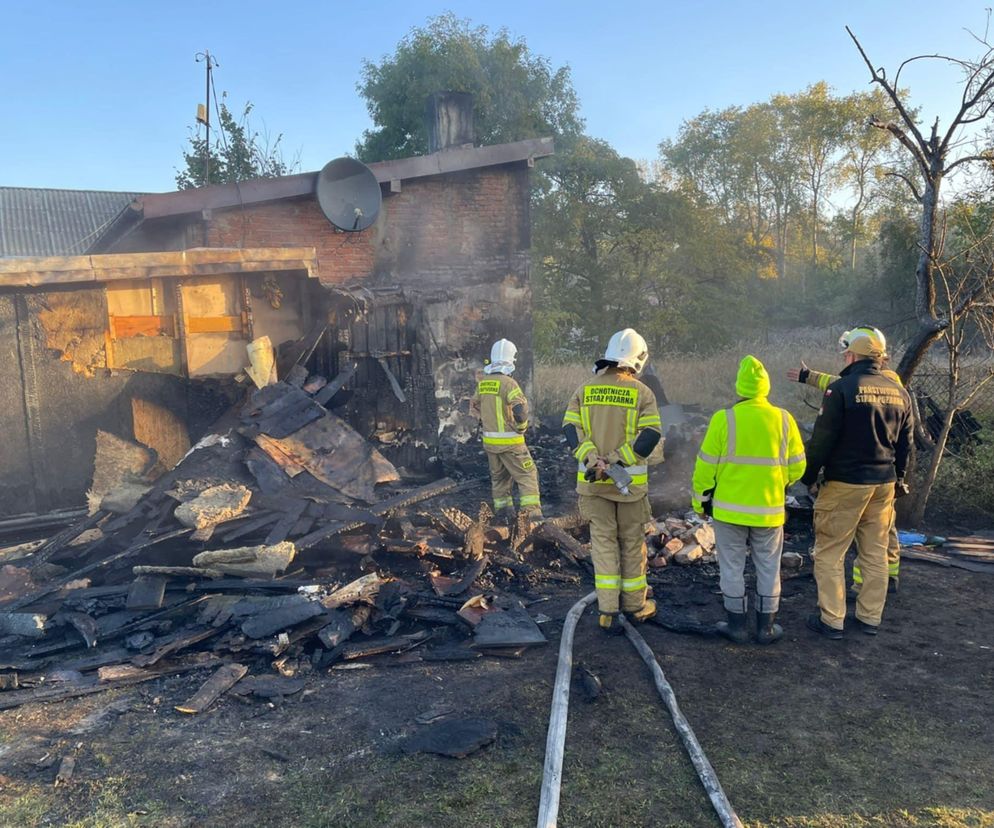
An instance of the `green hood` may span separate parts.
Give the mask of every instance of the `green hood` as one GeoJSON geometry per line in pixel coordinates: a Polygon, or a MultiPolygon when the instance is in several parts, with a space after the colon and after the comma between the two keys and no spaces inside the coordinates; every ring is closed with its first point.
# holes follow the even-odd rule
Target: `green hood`
{"type": "Polygon", "coordinates": [[[769,376],[763,364],[754,356],[748,355],[741,360],[736,380],[736,392],[741,398],[750,399],[768,396],[771,388],[769,376]]]}

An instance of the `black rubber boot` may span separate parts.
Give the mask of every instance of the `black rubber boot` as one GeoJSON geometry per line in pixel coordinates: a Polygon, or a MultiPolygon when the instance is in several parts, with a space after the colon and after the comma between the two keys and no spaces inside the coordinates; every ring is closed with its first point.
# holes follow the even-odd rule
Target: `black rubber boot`
{"type": "Polygon", "coordinates": [[[757,643],[765,645],[771,644],[779,640],[783,635],[783,630],[781,625],[775,623],[777,613],[758,613],[757,643]]]}
{"type": "Polygon", "coordinates": [[[888,579],[888,594],[894,594],[898,593],[899,589],[899,577],[895,576],[890,576],[888,579]]]}
{"type": "Polygon", "coordinates": [[[726,610],[727,621],[717,623],[716,627],[719,634],[736,644],[742,644],[747,643],[749,636],[746,626],[747,620],[745,613],[737,613],[726,610]]]}
{"type": "Polygon", "coordinates": [[[813,631],[831,640],[842,640],[844,635],[843,630],[838,630],[827,625],[821,620],[820,613],[814,613],[808,616],[806,623],[807,627],[813,631]]]}
{"type": "Polygon", "coordinates": [[[601,612],[599,615],[599,626],[605,633],[612,636],[616,636],[624,634],[624,630],[620,622],[620,613],[607,613],[601,612]]]}

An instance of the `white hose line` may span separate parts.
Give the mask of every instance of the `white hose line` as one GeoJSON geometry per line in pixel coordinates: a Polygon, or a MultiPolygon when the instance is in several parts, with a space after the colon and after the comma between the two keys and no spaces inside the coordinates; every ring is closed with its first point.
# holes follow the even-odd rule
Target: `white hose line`
{"type": "Polygon", "coordinates": [[[727,797],[712,766],[703,751],[692,729],[680,710],[673,690],[666,678],[653,652],[640,634],[625,618],[621,615],[623,627],[628,638],[651,671],[655,684],[664,703],[668,709],[675,725],[700,779],[724,828],[742,828],[742,824],[727,797]]]}
{"type": "Polygon", "coordinates": [[[573,639],[578,620],[586,608],[597,599],[595,590],[578,601],[568,612],[563,627],[547,739],[543,778],[537,824],[538,828],[556,828],[559,806],[569,698],[573,659],[573,639]]]}

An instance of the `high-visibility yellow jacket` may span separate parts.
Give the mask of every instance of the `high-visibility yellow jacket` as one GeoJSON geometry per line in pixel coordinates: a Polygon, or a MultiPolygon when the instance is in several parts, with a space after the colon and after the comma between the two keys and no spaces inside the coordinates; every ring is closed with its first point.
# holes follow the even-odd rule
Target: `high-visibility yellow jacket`
{"type": "Polygon", "coordinates": [[[563,425],[574,425],[580,443],[573,453],[578,462],[577,490],[580,494],[600,496],[614,501],[627,502],[638,500],[645,496],[648,490],[647,457],[638,454],[633,447],[642,431],[648,428],[661,432],[660,415],[653,392],[631,374],[609,367],[590,381],[579,387],[573,395],[564,416],[563,425]],[[629,495],[625,495],[617,489],[612,480],[586,481],[587,459],[602,456],[609,464],[617,462],[625,466],[632,479],[629,495]]]}
{"type": "MultiPolygon", "coordinates": [[[[826,391],[829,385],[841,378],[839,375],[834,375],[809,369],[805,384],[815,387],[822,391],[826,391]]],[[[882,369],[880,372],[882,376],[892,380],[902,387],[903,387],[900,377],[895,371],[888,369],[882,369]]]]}
{"type": "Polygon", "coordinates": [[[477,389],[471,400],[471,410],[478,412],[482,426],[482,437],[485,450],[492,453],[502,453],[525,443],[524,433],[528,425],[528,403],[522,390],[516,380],[509,376],[500,373],[488,374],[478,380],[477,389]]]}
{"type": "Polygon", "coordinates": [[[804,447],[795,421],[788,411],[772,406],[764,396],[738,402],[730,409],[718,411],[712,416],[696,462],[693,478],[693,507],[699,512],[706,501],[711,500],[714,519],[743,526],[774,527],[785,523],[785,488],[800,479],[805,469],[804,447]]]}

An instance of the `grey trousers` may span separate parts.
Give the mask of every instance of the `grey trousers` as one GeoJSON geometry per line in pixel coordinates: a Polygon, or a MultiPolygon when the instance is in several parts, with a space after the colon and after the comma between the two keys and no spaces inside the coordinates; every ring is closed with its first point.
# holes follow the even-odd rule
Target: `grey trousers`
{"type": "Polygon", "coordinates": [[[778,611],[781,591],[780,568],[783,543],[783,527],[750,527],[713,520],[713,526],[715,534],[720,572],[720,584],[725,608],[730,612],[745,613],[747,608],[744,572],[746,558],[750,548],[757,582],[758,611],[762,613],[774,613],[778,611]]]}

